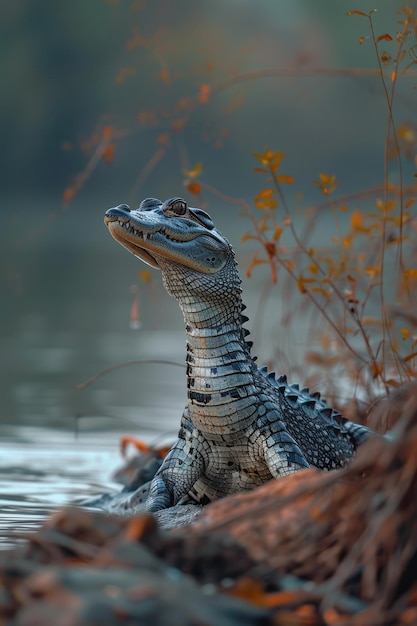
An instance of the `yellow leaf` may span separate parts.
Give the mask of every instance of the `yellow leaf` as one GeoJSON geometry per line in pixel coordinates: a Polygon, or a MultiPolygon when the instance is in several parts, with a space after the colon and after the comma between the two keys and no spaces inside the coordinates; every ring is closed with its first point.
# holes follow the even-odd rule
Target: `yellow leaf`
{"type": "Polygon", "coordinates": [[[381,211],[384,212],[389,212],[395,208],[395,201],[392,200],[385,203],[380,199],[377,199],[375,203],[377,208],[381,211]]]}
{"type": "Polygon", "coordinates": [[[409,329],[405,328],[401,328],[400,330],[401,336],[402,334],[402,339],[405,340],[409,338],[410,337],[410,333],[409,329]]]}
{"type": "Polygon", "coordinates": [[[191,170],[183,169],[182,171],[183,173],[187,178],[194,179],[201,173],[202,169],[202,162],[198,162],[191,170]]]}
{"type": "Polygon", "coordinates": [[[359,210],[355,210],[352,212],[351,219],[351,227],[353,230],[357,230],[357,231],[362,229],[362,225],[363,221],[362,215],[359,210]]]}
{"type": "Polygon", "coordinates": [[[328,298],[331,297],[332,293],[329,291],[321,287],[312,287],[311,290],[313,292],[319,293],[324,296],[328,298]]]}
{"type": "Polygon", "coordinates": [[[150,270],[142,270],[138,271],[138,276],[141,281],[145,283],[147,283],[151,282],[152,278],[152,274],[150,270]]]}
{"type": "Polygon", "coordinates": [[[373,279],[380,274],[380,267],[372,267],[370,266],[365,268],[365,271],[371,279],[373,279]]]}
{"type": "Polygon", "coordinates": [[[283,231],[283,229],[277,224],[274,231],[273,236],[274,241],[278,241],[283,231]]]}
{"type": "Polygon", "coordinates": [[[268,188],[260,191],[254,199],[254,203],[256,207],[263,210],[268,209],[272,209],[276,208],[277,204],[277,200],[272,197],[274,193],[273,189],[268,188]]]}
{"type": "Polygon", "coordinates": [[[336,179],[336,177],[337,176],[328,174],[320,173],[319,176],[321,182],[327,185],[330,185],[334,183],[336,179]]]}
{"type": "Polygon", "coordinates": [[[255,153],[252,155],[259,160],[264,166],[270,169],[275,173],[278,169],[282,159],[286,153],[278,151],[273,151],[266,147],[264,154],[259,153],[255,153]]]}
{"type": "Polygon", "coordinates": [[[403,277],[406,278],[417,278],[417,269],[408,269],[403,272],[403,277]]]}

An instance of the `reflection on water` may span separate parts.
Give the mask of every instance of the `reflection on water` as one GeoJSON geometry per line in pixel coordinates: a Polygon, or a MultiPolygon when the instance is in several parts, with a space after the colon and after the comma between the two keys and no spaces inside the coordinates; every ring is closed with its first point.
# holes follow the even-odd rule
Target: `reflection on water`
{"type": "MultiPolygon", "coordinates": [[[[57,508],[105,491],[120,490],[121,486],[111,482],[111,475],[116,468],[121,465],[121,459],[118,449],[121,432],[87,433],[80,433],[76,436],[69,431],[26,427],[0,427],[0,436],[1,453],[0,462],[0,550],[20,542],[27,533],[31,533],[57,508]]],[[[144,439],[150,443],[151,436],[144,433],[144,439]]]]}

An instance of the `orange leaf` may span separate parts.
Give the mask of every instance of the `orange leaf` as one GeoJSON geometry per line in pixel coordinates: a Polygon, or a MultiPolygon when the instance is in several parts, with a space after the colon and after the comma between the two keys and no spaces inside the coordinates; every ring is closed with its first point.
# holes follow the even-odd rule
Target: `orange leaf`
{"type": "Polygon", "coordinates": [[[173,131],[178,133],[182,131],[184,129],[186,122],[187,121],[183,118],[179,118],[175,120],[174,120],[171,125],[173,131]]]}
{"type": "Polygon", "coordinates": [[[157,139],[157,143],[161,145],[169,145],[170,143],[170,135],[167,133],[162,133],[158,135],[157,139]]]}
{"type": "Polygon", "coordinates": [[[301,275],[300,275],[297,281],[297,285],[300,292],[303,294],[307,293],[307,291],[306,284],[310,284],[315,282],[315,279],[309,279],[305,278],[301,275]]]}
{"type": "Polygon", "coordinates": [[[165,68],[161,71],[160,76],[161,80],[166,83],[169,83],[171,79],[168,69],[165,68]]]}
{"type": "Polygon", "coordinates": [[[124,67],[122,68],[121,68],[115,80],[116,83],[119,84],[123,83],[128,76],[132,76],[135,75],[136,70],[134,68],[124,67]]]}
{"type": "Polygon", "coordinates": [[[387,33],[384,34],[379,36],[376,41],[378,42],[382,40],[391,41],[392,41],[392,37],[387,33]]]}
{"type": "Polygon", "coordinates": [[[63,201],[66,202],[70,202],[74,196],[75,194],[75,190],[73,187],[69,187],[65,189],[63,193],[63,201]]]}
{"type": "Polygon", "coordinates": [[[103,128],[102,133],[102,137],[107,139],[111,138],[112,134],[113,134],[113,130],[112,126],[107,126],[103,128]]]}
{"type": "Polygon", "coordinates": [[[369,16],[365,13],[361,11],[357,10],[351,10],[353,11],[349,11],[346,15],[348,16],[355,15],[359,15],[367,17],[369,16]]]}
{"type": "Polygon", "coordinates": [[[256,207],[263,210],[266,209],[273,209],[277,207],[277,203],[276,199],[272,197],[274,193],[274,189],[267,188],[260,191],[255,198],[254,203],[256,207]]]}
{"type": "Polygon", "coordinates": [[[249,278],[251,277],[252,271],[255,267],[261,264],[265,264],[269,262],[268,261],[264,259],[259,259],[256,253],[255,253],[252,258],[251,262],[246,272],[246,276],[249,278]]]}
{"type": "Polygon", "coordinates": [[[139,329],[141,325],[140,318],[139,309],[140,311],[140,304],[139,299],[136,295],[132,302],[130,314],[130,327],[133,329],[139,329]]]}
{"type": "Polygon", "coordinates": [[[276,246],[274,242],[266,242],[264,245],[265,248],[269,256],[270,257],[271,257],[275,256],[276,252],[276,246]]]}
{"type": "Polygon", "coordinates": [[[262,190],[257,194],[257,198],[261,199],[264,198],[269,198],[273,195],[274,191],[274,190],[270,188],[266,188],[262,190]]]}
{"type": "Polygon", "coordinates": [[[204,84],[200,86],[199,96],[199,100],[201,104],[205,104],[208,102],[211,91],[211,89],[210,85],[204,84]]]}
{"type": "Polygon", "coordinates": [[[325,359],[324,358],[320,353],[311,351],[306,353],[304,358],[305,358],[307,362],[314,364],[321,365],[323,364],[325,359]]]}
{"type": "Polygon", "coordinates": [[[286,175],[280,175],[276,177],[276,181],[289,184],[293,184],[294,183],[294,179],[292,176],[286,175]]]}
{"type": "Polygon", "coordinates": [[[415,197],[412,197],[408,199],[405,205],[405,206],[407,209],[414,203],[416,199],[415,197]]]}
{"type": "Polygon", "coordinates": [[[195,182],[191,182],[187,187],[188,191],[193,194],[195,195],[199,195],[201,191],[201,186],[199,183],[195,182]]]}
{"type": "Polygon", "coordinates": [[[115,145],[113,144],[109,144],[105,149],[103,153],[103,157],[104,161],[108,164],[112,164],[114,160],[115,150],[115,145]]]}
{"type": "Polygon", "coordinates": [[[241,242],[244,242],[248,240],[255,240],[259,241],[260,240],[258,236],[251,233],[245,233],[241,238],[241,242]]]}

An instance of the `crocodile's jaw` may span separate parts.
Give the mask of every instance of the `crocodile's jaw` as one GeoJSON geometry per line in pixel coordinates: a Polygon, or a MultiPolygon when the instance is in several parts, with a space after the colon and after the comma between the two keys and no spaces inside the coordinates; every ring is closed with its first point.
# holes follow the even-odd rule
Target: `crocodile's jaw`
{"type": "Polygon", "coordinates": [[[109,232],[114,239],[139,259],[148,265],[156,269],[161,269],[156,259],[152,256],[150,252],[143,247],[143,245],[138,245],[139,241],[140,233],[131,226],[129,219],[124,222],[120,218],[109,216],[106,213],[104,220],[109,232]]]}
{"type": "Polygon", "coordinates": [[[131,210],[126,204],[107,210],[104,220],[113,238],[140,259],[154,268],[162,269],[161,265],[166,267],[166,262],[182,265],[201,274],[215,274],[224,267],[230,255],[230,245],[216,230],[208,215],[199,209],[188,208],[182,199],[173,199],[164,203],[154,199],[149,199],[137,210],[131,210]],[[174,208],[177,203],[184,203],[185,214],[176,214],[174,208]]]}

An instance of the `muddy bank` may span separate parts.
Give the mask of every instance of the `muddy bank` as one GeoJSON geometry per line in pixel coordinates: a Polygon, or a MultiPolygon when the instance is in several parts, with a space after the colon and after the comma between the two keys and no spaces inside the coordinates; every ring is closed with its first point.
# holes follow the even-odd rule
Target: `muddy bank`
{"type": "Polygon", "coordinates": [[[168,531],[161,528],[153,515],[143,514],[127,517],[69,509],[58,511],[23,547],[0,554],[0,623],[11,625],[164,624],[225,626],[251,624],[333,625],[362,624],[384,625],[417,623],[417,394],[409,394],[402,407],[402,416],[395,427],[395,441],[376,440],[367,442],[348,469],[330,473],[306,470],[284,479],[273,481],[250,493],[232,496],[208,505],[190,525],[168,531]]]}

